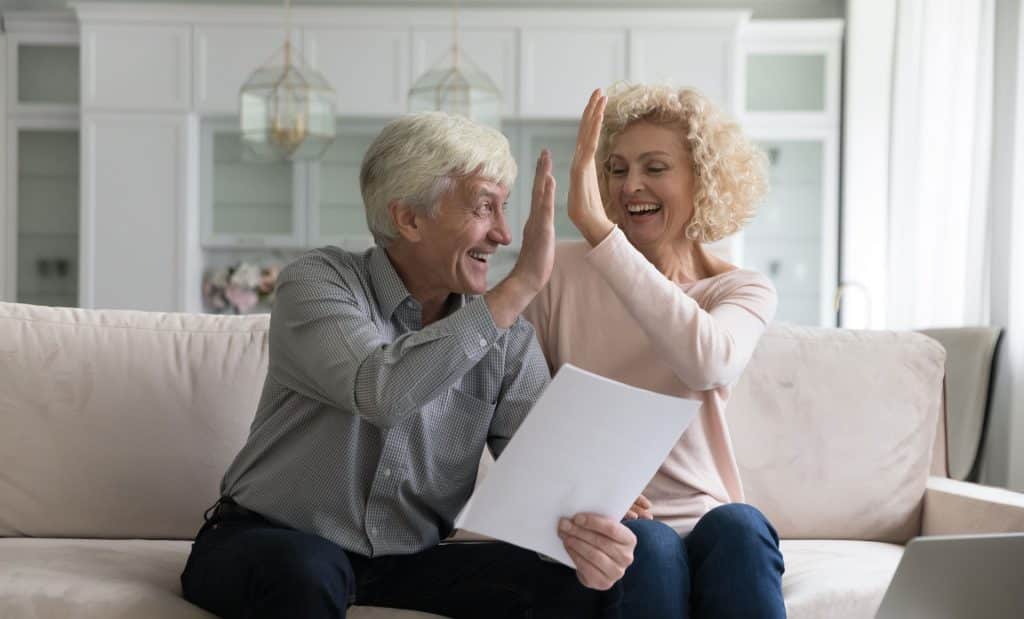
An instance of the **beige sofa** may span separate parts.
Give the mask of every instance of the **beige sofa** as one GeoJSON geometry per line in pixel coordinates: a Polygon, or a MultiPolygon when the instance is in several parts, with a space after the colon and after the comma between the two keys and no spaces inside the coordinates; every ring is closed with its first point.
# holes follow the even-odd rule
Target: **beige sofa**
{"type": "MultiPolygon", "coordinates": [[[[237,317],[59,309],[0,303],[0,617],[181,618],[210,616],[181,599],[178,577],[204,509],[215,500],[222,472],[245,439],[267,365],[267,316],[237,317]]],[[[914,333],[860,332],[775,326],[767,333],[735,393],[728,414],[749,500],[767,514],[782,535],[786,567],[784,591],[790,617],[871,617],[909,538],[919,534],[1024,530],[1024,496],[930,476],[933,458],[940,421],[943,351],[934,341],[914,333]]],[[[386,609],[357,608],[349,615],[356,618],[426,616],[386,609]]]]}

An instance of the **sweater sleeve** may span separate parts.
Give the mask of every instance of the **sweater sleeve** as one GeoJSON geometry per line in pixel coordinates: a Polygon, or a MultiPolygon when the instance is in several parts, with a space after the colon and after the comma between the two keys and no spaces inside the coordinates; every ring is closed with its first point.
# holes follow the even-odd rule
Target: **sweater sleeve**
{"type": "Polygon", "coordinates": [[[718,295],[713,307],[706,310],[664,275],[629,243],[622,231],[617,228],[587,254],[586,261],[599,273],[648,336],[658,355],[691,390],[704,391],[728,385],[738,379],[750,358],[760,337],[776,312],[777,296],[769,279],[754,273],[745,279],[738,278],[723,295],[718,295]]]}

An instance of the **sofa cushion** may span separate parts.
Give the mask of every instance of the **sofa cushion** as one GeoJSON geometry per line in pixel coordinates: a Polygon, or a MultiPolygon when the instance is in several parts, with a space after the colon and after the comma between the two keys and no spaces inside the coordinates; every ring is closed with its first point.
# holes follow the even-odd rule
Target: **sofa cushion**
{"type": "Polygon", "coordinates": [[[67,309],[0,303],[0,494],[0,536],[178,539],[192,538],[201,523],[203,511],[218,497],[221,475],[246,438],[266,372],[268,318],[67,309]]]}
{"type": "Polygon", "coordinates": [[[786,570],[783,579],[783,593],[789,619],[849,619],[873,617],[892,578],[904,550],[903,546],[886,543],[838,540],[782,540],[781,545],[786,570]]]}
{"type": "Polygon", "coordinates": [[[736,385],[726,413],[748,502],[762,510],[783,538],[848,539],[904,543],[920,531],[921,507],[942,407],[945,350],[931,338],[912,332],[858,331],[773,325],[764,335],[745,372],[736,385]]]}
{"type": "MultiPolygon", "coordinates": [[[[183,541],[40,539],[0,539],[0,617],[133,619],[137,617],[179,619],[213,617],[182,599],[178,578],[187,558],[191,543],[183,541]]],[[[787,569],[782,584],[790,619],[825,618],[852,618],[873,616],[896,567],[903,550],[900,546],[870,542],[822,540],[785,540],[781,543],[787,569]]],[[[354,607],[348,615],[351,619],[425,619],[436,615],[382,608],[354,607]]]]}
{"type": "MultiPolygon", "coordinates": [[[[139,619],[199,619],[215,617],[182,599],[179,579],[192,543],[185,541],[40,539],[16,539],[0,539],[0,617],[47,619],[139,619]]],[[[383,608],[355,607],[347,615],[352,619],[426,619],[437,616],[424,613],[383,608]]]]}

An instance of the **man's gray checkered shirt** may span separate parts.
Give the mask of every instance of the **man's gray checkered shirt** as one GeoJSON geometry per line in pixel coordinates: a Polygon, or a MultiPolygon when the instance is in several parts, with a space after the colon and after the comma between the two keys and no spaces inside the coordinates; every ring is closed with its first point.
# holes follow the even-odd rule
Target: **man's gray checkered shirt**
{"type": "Polygon", "coordinates": [[[548,381],[548,368],[529,324],[520,317],[509,330],[497,328],[483,299],[457,296],[448,316],[422,328],[420,305],[411,295],[380,247],[357,255],[331,247],[308,252],[283,270],[279,278],[269,334],[269,370],[248,440],[222,479],[222,494],[277,522],[333,540],[345,549],[367,556],[414,553],[435,545],[450,532],[454,518],[470,496],[485,441],[496,455],[503,449],[548,381]]]}

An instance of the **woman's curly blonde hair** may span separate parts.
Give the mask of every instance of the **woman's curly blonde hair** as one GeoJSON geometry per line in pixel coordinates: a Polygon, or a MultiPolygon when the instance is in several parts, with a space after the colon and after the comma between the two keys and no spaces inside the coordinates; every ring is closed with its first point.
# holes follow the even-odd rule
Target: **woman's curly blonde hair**
{"type": "Polygon", "coordinates": [[[662,85],[619,83],[610,89],[596,156],[600,187],[604,204],[608,209],[608,160],[615,138],[631,124],[641,121],[678,128],[692,160],[695,186],[693,199],[694,214],[686,229],[687,238],[703,243],[710,243],[735,233],[754,216],[758,204],[767,191],[766,172],[766,159],[762,151],[746,138],[737,124],[725,118],[709,100],[697,91],[689,88],[677,89],[662,85]]]}

